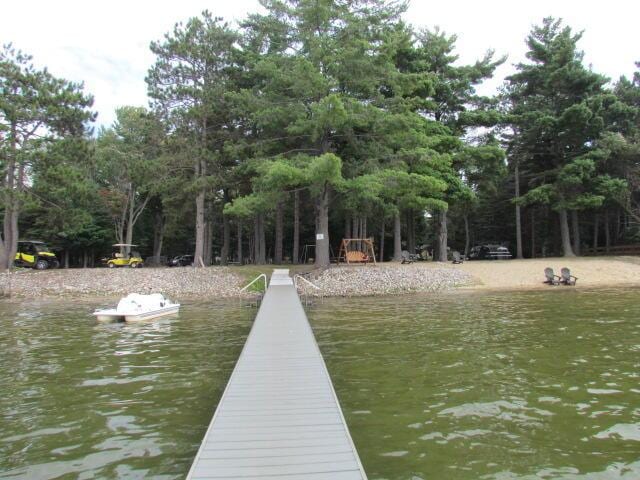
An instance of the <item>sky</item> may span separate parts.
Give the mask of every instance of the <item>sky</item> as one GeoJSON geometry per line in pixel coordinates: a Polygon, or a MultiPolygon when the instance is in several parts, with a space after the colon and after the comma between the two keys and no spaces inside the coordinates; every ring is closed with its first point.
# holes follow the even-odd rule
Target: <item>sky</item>
{"type": "MultiPolygon", "coordinates": [[[[17,48],[33,56],[33,63],[39,68],[46,67],[56,76],[83,83],[86,91],[95,97],[94,110],[98,112],[97,124],[108,126],[113,122],[115,107],[126,105],[148,106],[144,77],[155,58],[148,48],[151,41],[160,40],[176,23],[197,15],[205,9],[232,22],[261,9],[257,0],[175,0],[116,0],[97,2],[82,0],[32,0],[27,3],[14,1],[4,2],[0,10],[0,44],[12,43],[17,48]]],[[[594,1],[590,0],[539,0],[532,2],[497,0],[472,1],[468,0],[447,1],[412,0],[405,16],[406,21],[418,27],[432,28],[438,26],[445,32],[458,35],[457,50],[461,63],[468,63],[482,57],[488,49],[494,49],[497,55],[508,55],[507,62],[497,70],[495,77],[480,89],[481,93],[492,93],[513,70],[512,65],[525,60],[525,39],[532,26],[548,15],[560,18],[575,31],[585,31],[579,46],[585,53],[585,64],[615,80],[622,75],[631,76],[636,69],[634,63],[640,59],[637,37],[637,20],[640,16],[640,2],[625,0],[594,1]]]]}

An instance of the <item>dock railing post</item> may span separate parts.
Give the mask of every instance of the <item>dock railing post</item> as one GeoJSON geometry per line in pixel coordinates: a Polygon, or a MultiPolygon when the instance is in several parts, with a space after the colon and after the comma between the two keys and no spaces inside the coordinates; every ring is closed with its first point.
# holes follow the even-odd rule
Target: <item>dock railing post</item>
{"type": "Polygon", "coordinates": [[[253,280],[248,284],[240,290],[242,292],[249,288],[252,285],[259,280],[262,279],[264,280],[264,290],[266,293],[267,285],[267,279],[266,274],[260,274],[253,280]]]}

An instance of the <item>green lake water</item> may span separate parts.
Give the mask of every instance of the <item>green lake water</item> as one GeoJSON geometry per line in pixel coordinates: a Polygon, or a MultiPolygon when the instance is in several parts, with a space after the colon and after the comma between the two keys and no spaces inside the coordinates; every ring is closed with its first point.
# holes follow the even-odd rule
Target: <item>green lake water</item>
{"type": "MultiPolygon", "coordinates": [[[[640,479],[640,296],[636,290],[588,291],[551,286],[548,291],[513,293],[464,292],[381,298],[329,299],[307,309],[368,477],[374,479],[632,479],[640,479]]],[[[68,479],[124,478],[180,479],[186,474],[257,311],[236,302],[185,304],[179,316],[135,325],[97,323],[87,314],[97,305],[86,301],[65,305],[58,301],[0,302],[0,478],[68,479]]]]}

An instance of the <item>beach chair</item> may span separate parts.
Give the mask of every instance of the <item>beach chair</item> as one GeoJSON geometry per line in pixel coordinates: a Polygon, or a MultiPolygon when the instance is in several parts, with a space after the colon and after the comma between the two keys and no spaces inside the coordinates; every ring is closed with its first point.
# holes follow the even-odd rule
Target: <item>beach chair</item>
{"type": "Polygon", "coordinates": [[[452,254],[452,263],[455,264],[459,264],[463,263],[464,259],[458,251],[453,251],[452,254]]]}
{"type": "Polygon", "coordinates": [[[572,286],[576,285],[576,282],[578,278],[570,274],[570,269],[566,267],[565,267],[561,269],[561,276],[560,283],[561,283],[568,286],[572,286]]]}
{"type": "Polygon", "coordinates": [[[553,269],[549,267],[548,267],[544,269],[545,280],[543,283],[551,285],[559,285],[561,280],[561,276],[555,275],[553,269]]]}
{"type": "Polygon", "coordinates": [[[401,254],[401,264],[410,264],[414,262],[414,256],[410,254],[407,250],[403,250],[401,254]]]}

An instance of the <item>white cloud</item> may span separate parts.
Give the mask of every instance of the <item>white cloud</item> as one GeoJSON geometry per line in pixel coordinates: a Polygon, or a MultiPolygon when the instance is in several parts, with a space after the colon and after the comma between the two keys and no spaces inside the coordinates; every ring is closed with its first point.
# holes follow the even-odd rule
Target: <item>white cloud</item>
{"type": "MultiPolygon", "coordinates": [[[[75,81],[84,81],[86,90],[95,96],[95,108],[99,113],[98,123],[104,125],[112,123],[114,109],[121,105],[147,105],[145,75],[154,58],[148,47],[151,41],[158,40],[178,22],[199,14],[204,9],[230,20],[239,19],[259,8],[257,0],[235,0],[231,2],[196,0],[182,0],[178,2],[139,0],[103,2],[33,0],[27,4],[23,2],[4,2],[0,19],[0,43],[13,42],[16,47],[33,55],[37,66],[47,66],[55,75],[75,81]]],[[[577,31],[584,29],[585,33],[580,46],[585,52],[585,62],[592,65],[595,70],[616,79],[622,74],[631,75],[635,69],[634,61],[640,60],[635,33],[637,19],[640,15],[640,3],[612,0],[606,3],[574,0],[542,0],[524,5],[519,2],[499,0],[443,2],[413,0],[406,17],[407,21],[417,26],[439,26],[446,31],[458,35],[458,52],[463,62],[470,62],[482,56],[487,49],[494,48],[498,55],[509,54],[509,60],[497,73],[492,89],[511,71],[513,63],[523,60],[526,48],[524,40],[532,25],[540,22],[544,16],[561,17],[577,31]]]]}
{"type": "Polygon", "coordinates": [[[406,19],[416,26],[439,26],[448,33],[455,33],[458,37],[458,51],[463,61],[470,62],[481,57],[489,49],[494,49],[497,55],[508,55],[508,60],[495,75],[501,80],[513,70],[512,65],[525,60],[526,45],[525,39],[533,25],[540,24],[544,17],[551,16],[563,19],[564,24],[570,26],[574,32],[585,31],[578,47],[585,52],[585,65],[592,65],[594,70],[616,80],[622,75],[631,76],[635,70],[634,61],[640,61],[640,52],[637,48],[636,24],[640,13],[640,3],[620,0],[611,0],[606,3],[580,0],[539,0],[525,4],[517,1],[460,1],[453,3],[413,0],[406,19]]]}

